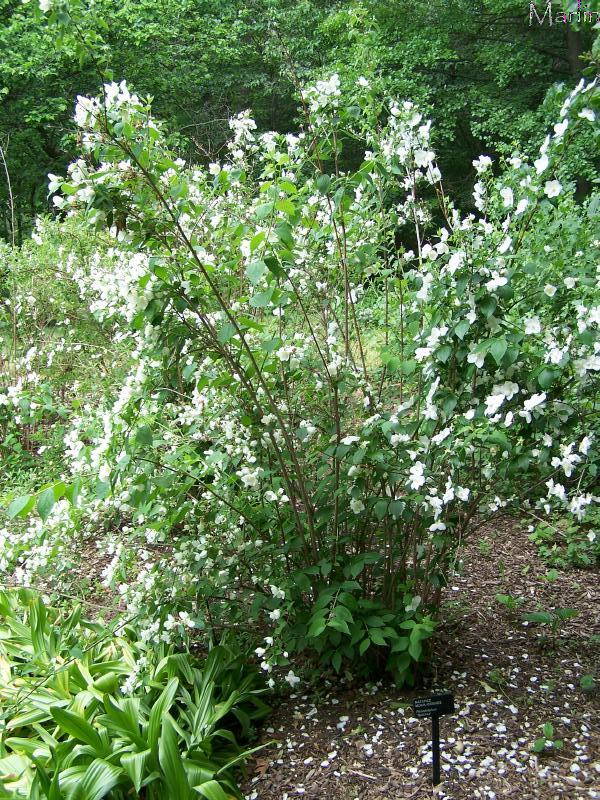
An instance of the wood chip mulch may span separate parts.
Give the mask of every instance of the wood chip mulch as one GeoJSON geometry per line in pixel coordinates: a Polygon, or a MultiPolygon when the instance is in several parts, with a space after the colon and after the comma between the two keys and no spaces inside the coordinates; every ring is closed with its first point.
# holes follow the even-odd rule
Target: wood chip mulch
{"type": "Polygon", "coordinates": [[[323,679],[320,686],[283,698],[261,734],[262,741],[274,740],[276,744],[256,755],[243,791],[249,800],[369,800],[376,798],[411,800],[434,797],[458,800],[517,798],[521,800],[600,798],[600,691],[583,691],[579,679],[591,674],[600,682],[600,586],[598,570],[561,571],[555,580],[547,580],[548,567],[538,557],[522,523],[506,519],[476,534],[462,552],[463,568],[445,592],[446,623],[436,641],[431,685],[416,694],[425,695],[433,688],[455,692],[456,714],[441,718],[442,754],[442,783],[434,790],[431,785],[430,722],[412,717],[413,693],[395,689],[385,682],[353,687],[323,679]],[[567,621],[556,638],[536,624],[522,622],[523,612],[560,608],[577,608],[578,616],[567,621]],[[555,740],[563,740],[562,749],[550,748],[542,756],[532,752],[532,743],[542,736],[541,725],[552,723],[555,740]],[[494,598],[500,592],[524,599],[518,610],[510,612],[494,598]]]}

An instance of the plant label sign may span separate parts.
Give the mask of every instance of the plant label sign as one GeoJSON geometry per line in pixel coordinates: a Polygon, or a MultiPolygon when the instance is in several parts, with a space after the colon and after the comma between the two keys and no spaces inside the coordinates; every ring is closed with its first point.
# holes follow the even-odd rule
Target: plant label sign
{"type": "Polygon", "coordinates": [[[432,784],[435,786],[439,784],[441,780],[440,755],[440,737],[439,720],[440,716],[453,713],[455,709],[454,696],[451,692],[435,694],[427,698],[416,698],[413,702],[413,708],[415,716],[419,719],[431,718],[432,760],[432,784]]]}
{"type": "Polygon", "coordinates": [[[439,693],[427,698],[416,698],[413,702],[413,708],[415,716],[419,719],[429,718],[435,715],[439,716],[454,713],[455,708],[454,701],[454,695],[451,693],[439,693]]]}

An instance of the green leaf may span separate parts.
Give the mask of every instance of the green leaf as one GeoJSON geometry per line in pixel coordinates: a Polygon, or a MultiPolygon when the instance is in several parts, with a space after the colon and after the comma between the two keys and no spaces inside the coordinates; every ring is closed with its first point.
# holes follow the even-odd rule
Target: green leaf
{"type": "Polygon", "coordinates": [[[594,690],[596,686],[596,683],[593,675],[588,674],[582,676],[580,680],[580,686],[582,690],[586,692],[590,692],[594,690]]]}
{"type": "Polygon", "coordinates": [[[50,709],[52,717],[60,728],[77,740],[86,743],[98,754],[103,754],[105,750],[104,745],[97,731],[89,722],[73,712],[58,707],[54,707],[50,709]]]}
{"type": "Polygon", "coordinates": [[[78,785],[75,791],[71,796],[71,800],[98,800],[107,796],[112,789],[117,785],[123,773],[122,769],[102,759],[95,759],[89,766],[78,785]]]}
{"type": "Polygon", "coordinates": [[[333,655],[331,661],[336,673],[339,673],[341,666],[342,661],[342,657],[339,651],[336,651],[333,655]]]}
{"type": "Polygon", "coordinates": [[[557,378],[560,374],[560,371],[548,368],[544,368],[539,374],[537,379],[539,386],[543,389],[548,389],[551,385],[557,378]]]}
{"type": "Polygon", "coordinates": [[[449,345],[444,345],[436,350],[435,355],[437,359],[444,363],[447,362],[452,352],[452,347],[449,345]]]}
{"type": "Polygon", "coordinates": [[[497,306],[497,301],[495,297],[491,296],[487,296],[482,299],[479,303],[479,307],[486,318],[488,318],[492,315],[495,310],[497,306]]]}
{"type": "Polygon", "coordinates": [[[577,609],[567,608],[558,608],[555,613],[557,617],[561,620],[567,620],[579,616],[579,612],[577,609]]]}
{"type": "Polygon", "coordinates": [[[30,612],[30,620],[31,636],[32,642],[36,656],[48,656],[45,637],[46,619],[46,610],[44,605],[40,596],[36,596],[31,602],[29,606],[30,612]]]}
{"type": "Polygon", "coordinates": [[[296,208],[294,204],[290,200],[286,198],[282,198],[275,203],[275,208],[280,211],[284,212],[287,216],[294,216],[296,212],[296,208]]]}
{"type": "Polygon", "coordinates": [[[375,504],[374,509],[375,515],[378,520],[382,520],[385,516],[387,512],[389,506],[390,500],[378,500],[375,504]]]}
{"type": "Polygon", "coordinates": [[[265,220],[273,212],[274,206],[274,202],[269,202],[271,203],[262,204],[257,207],[255,211],[256,218],[260,220],[265,220]]]}
{"type": "Polygon", "coordinates": [[[408,652],[413,660],[418,661],[422,654],[422,646],[420,640],[413,639],[411,635],[409,642],[408,648],[408,652]]]}
{"type": "Polygon", "coordinates": [[[35,497],[31,495],[24,495],[17,498],[11,502],[7,510],[7,515],[12,519],[16,517],[25,517],[31,510],[35,503],[35,497]]]}
{"type": "Polygon", "coordinates": [[[507,349],[507,341],[503,338],[491,339],[489,351],[492,356],[499,366],[506,351],[507,349]]]}
{"type": "Polygon", "coordinates": [[[166,785],[170,795],[179,800],[186,800],[191,794],[190,788],[181,755],[179,751],[177,737],[171,718],[162,715],[162,730],[159,742],[159,762],[164,772],[166,785]]]}
{"type": "Polygon", "coordinates": [[[38,497],[37,504],[37,510],[39,515],[44,522],[47,519],[55,503],[55,496],[53,487],[49,487],[42,492],[38,497]]]}
{"type": "Polygon", "coordinates": [[[264,308],[268,306],[271,301],[273,294],[273,290],[271,289],[265,290],[267,291],[257,293],[252,296],[250,300],[250,306],[257,308],[264,308]]]}
{"type": "Polygon", "coordinates": [[[135,439],[137,444],[147,446],[152,446],[153,442],[153,435],[152,431],[149,426],[144,425],[139,428],[136,433],[135,439]]]}
{"type": "Polygon", "coordinates": [[[392,500],[389,505],[389,513],[396,519],[400,517],[405,507],[405,503],[401,500],[392,500]]]}
{"type": "Polygon", "coordinates": [[[467,332],[470,326],[469,320],[463,320],[455,326],[454,331],[455,335],[461,340],[463,339],[467,332]]]}
{"type": "Polygon", "coordinates": [[[386,642],[384,636],[378,628],[369,628],[369,637],[374,644],[381,646],[385,646],[386,642]]]}
{"type": "Polygon", "coordinates": [[[97,499],[103,500],[109,495],[110,491],[110,483],[98,480],[95,487],[95,495],[97,499]]]}
{"type": "Polygon", "coordinates": [[[551,624],[554,620],[554,616],[547,612],[531,612],[523,615],[523,620],[525,621],[538,623],[543,624],[551,624]]]}
{"type": "Polygon", "coordinates": [[[331,176],[324,174],[318,177],[316,181],[316,185],[318,190],[321,194],[327,194],[330,188],[331,184],[331,176]]]}
{"type": "Polygon", "coordinates": [[[170,709],[177,691],[179,683],[177,678],[172,678],[168,683],[154,705],[151,712],[148,727],[148,745],[154,753],[157,747],[159,738],[161,721],[170,709]]]}
{"type": "Polygon", "coordinates": [[[79,494],[81,487],[81,478],[76,478],[73,483],[67,486],[65,490],[65,496],[69,502],[72,506],[76,506],[78,500],[79,494]]]}
{"type": "Polygon", "coordinates": [[[150,750],[145,750],[141,752],[124,754],[121,758],[121,764],[125,772],[131,780],[137,793],[139,793],[144,776],[145,766],[151,752],[150,750]]]}
{"type": "Polygon", "coordinates": [[[217,337],[219,342],[223,344],[228,342],[235,334],[236,330],[235,326],[231,323],[227,321],[220,329],[217,337]]]}
{"type": "Polygon", "coordinates": [[[324,617],[318,617],[313,620],[309,627],[307,634],[310,637],[317,637],[322,634],[326,627],[326,623],[324,617]]]}
{"type": "Polygon", "coordinates": [[[542,730],[543,734],[546,739],[553,739],[554,735],[554,729],[552,724],[550,723],[546,723],[542,726],[542,730]]]}
{"type": "Polygon", "coordinates": [[[248,265],[245,272],[248,278],[253,285],[257,284],[268,269],[267,264],[262,260],[255,260],[248,265]]]}
{"type": "Polygon", "coordinates": [[[198,786],[192,787],[207,800],[230,800],[230,795],[227,795],[218,782],[214,780],[211,780],[198,786]]]}
{"type": "Polygon", "coordinates": [[[339,618],[332,618],[327,622],[327,626],[346,634],[350,636],[350,630],[347,623],[343,620],[339,618]]]}

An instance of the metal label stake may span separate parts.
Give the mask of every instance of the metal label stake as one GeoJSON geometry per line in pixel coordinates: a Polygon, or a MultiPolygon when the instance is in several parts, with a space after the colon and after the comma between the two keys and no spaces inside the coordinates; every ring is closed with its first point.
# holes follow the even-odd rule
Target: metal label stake
{"type": "Polygon", "coordinates": [[[439,722],[440,716],[453,713],[455,708],[454,701],[454,697],[452,693],[440,693],[427,698],[416,698],[413,702],[413,708],[415,716],[419,719],[431,718],[432,762],[432,782],[433,786],[437,786],[441,781],[440,744],[440,731],[439,722]]]}

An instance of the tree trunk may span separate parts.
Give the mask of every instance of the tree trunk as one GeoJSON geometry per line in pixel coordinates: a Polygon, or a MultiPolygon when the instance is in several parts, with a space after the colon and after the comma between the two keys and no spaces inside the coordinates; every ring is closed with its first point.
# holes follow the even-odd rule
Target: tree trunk
{"type": "Polygon", "coordinates": [[[583,52],[583,44],[581,31],[573,30],[570,24],[566,27],[567,47],[567,55],[572,77],[580,77],[583,65],[581,60],[581,56],[583,52]]]}

